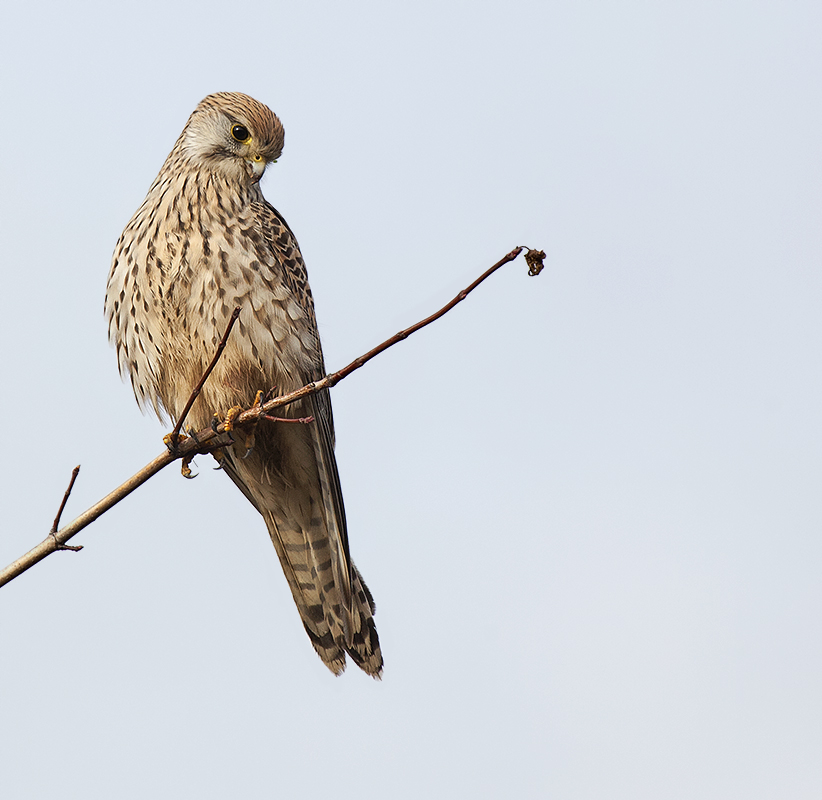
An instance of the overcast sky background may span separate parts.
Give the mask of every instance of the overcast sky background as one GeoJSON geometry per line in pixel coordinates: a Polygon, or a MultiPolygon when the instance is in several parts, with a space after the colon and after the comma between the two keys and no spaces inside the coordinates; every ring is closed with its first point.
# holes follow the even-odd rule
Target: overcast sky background
{"type": "Polygon", "coordinates": [[[822,440],[819,350],[822,327],[822,6],[817,2],[258,2],[242,3],[6,3],[0,19],[0,136],[1,358],[5,407],[0,562],[9,563],[45,537],[75,463],[83,467],[64,519],[73,518],[161,451],[162,427],[140,414],[107,343],[102,304],[111,251],[198,100],[215,90],[243,91],[270,105],[286,125],[286,147],[262,188],[295,230],[307,262],[329,368],[337,369],[396,331],[431,313],[518,243],[547,250],[546,271],[531,279],[522,259],[498,273],[444,319],[386,353],[333,390],[340,468],[355,559],[374,594],[387,671],[378,683],[353,668],[335,680],[310,648],[261,518],[205,456],[193,482],[170,467],[72,541],[84,551],[55,554],[0,591],[0,761],[3,798],[454,798],[819,798],[822,794],[822,440]]]}

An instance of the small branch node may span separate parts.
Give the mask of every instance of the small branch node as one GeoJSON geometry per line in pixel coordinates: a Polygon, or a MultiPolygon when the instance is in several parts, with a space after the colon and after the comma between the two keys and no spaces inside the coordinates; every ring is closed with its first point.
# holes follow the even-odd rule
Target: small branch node
{"type": "Polygon", "coordinates": [[[84,546],[82,545],[76,545],[74,546],[56,542],[56,536],[55,539],[55,550],[62,551],[67,551],[78,552],[82,550],[84,546]]]}

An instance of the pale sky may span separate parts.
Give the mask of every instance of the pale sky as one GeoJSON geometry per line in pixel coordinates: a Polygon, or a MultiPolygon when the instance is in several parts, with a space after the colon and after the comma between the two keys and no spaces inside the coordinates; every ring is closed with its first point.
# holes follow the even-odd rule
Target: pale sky
{"type": "Polygon", "coordinates": [[[820,358],[822,285],[822,6],[817,2],[631,2],[211,3],[7,3],[0,24],[0,241],[3,264],[0,323],[5,397],[1,567],[45,538],[73,466],[83,467],[64,519],[69,521],[162,451],[163,427],[140,413],[107,343],[102,303],[112,250],[198,100],[215,90],[243,91],[268,104],[284,121],[287,145],[262,186],[299,238],[307,262],[328,368],[335,369],[436,309],[517,244],[546,249],[544,274],[530,279],[522,259],[503,269],[444,319],[383,355],[333,389],[338,457],[354,558],[374,594],[386,668],[380,683],[353,668],[335,680],[310,647],[260,516],[205,456],[193,482],[172,466],[73,540],[82,553],[56,553],[0,591],[0,793],[4,798],[500,798],[659,800],[663,798],[819,798],[822,794],[822,440],[820,358]]]}

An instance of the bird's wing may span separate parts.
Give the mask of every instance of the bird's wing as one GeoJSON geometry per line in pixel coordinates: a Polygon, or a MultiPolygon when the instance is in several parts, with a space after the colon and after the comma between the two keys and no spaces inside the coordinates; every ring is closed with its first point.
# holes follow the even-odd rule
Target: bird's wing
{"type": "MultiPolygon", "coordinates": [[[[351,633],[350,616],[352,604],[353,569],[350,553],[346,517],[336,460],[334,453],[335,440],[333,417],[329,392],[325,390],[307,398],[306,404],[315,421],[309,426],[322,489],[325,520],[339,574],[339,587],[343,598],[346,638],[350,644],[351,633]]],[[[295,299],[303,310],[317,339],[316,344],[317,357],[312,374],[305,376],[306,382],[323,378],[325,370],[316,322],[313,299],[308,282],[307,271],[295,236],[281,214],[267,202],[257,208],[265,240],[277,256],[283,270],[283,278],[295,299]]]]}

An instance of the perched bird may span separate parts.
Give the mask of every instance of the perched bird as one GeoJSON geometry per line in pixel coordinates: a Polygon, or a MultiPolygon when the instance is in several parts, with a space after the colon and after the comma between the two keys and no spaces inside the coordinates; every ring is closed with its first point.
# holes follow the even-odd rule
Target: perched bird
{"type": "MultiPolygon", "coordinates": [[[[216,93],[205,98],[195,109],[141,205],[118,239],[108,280],[105,304],[111,342],[115,345],[121,374],[128,374],[140,406],[176,423],[193,389],[213,357],[235,306],[242,309],[224,352],[186,420],[196,430],[207,427],[216,413],[223,418],[234,406],[251,406],[262,392],[288,393],[325,374],[311,291],[297,241],[283,217],[263,197],[259,184],[266,167],[281,156],[285,134],[279,119],[268,107],[242,93],[216,93]]],[[[322,660],[336,675],[344,671],[347,653],[364,672],[379,678],[383,666],[371,594],[350,558],[345,513],[335,458],[333,420],[327,391],[277,411],[287,417],[314,417],[310,423],[260,421],[249,453],[243,440],[219,453],[220,465],[264,518],[309,638],[322,660]]]]}

